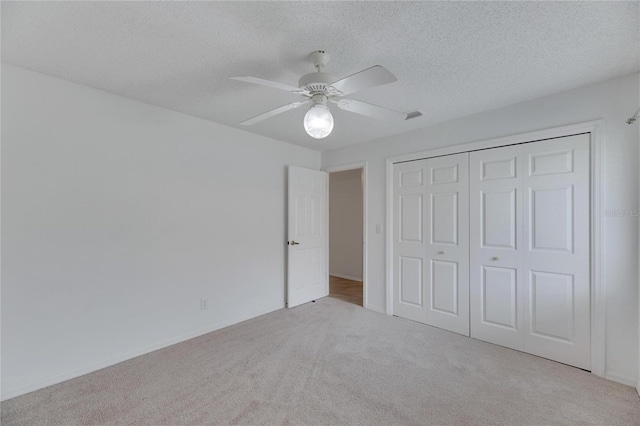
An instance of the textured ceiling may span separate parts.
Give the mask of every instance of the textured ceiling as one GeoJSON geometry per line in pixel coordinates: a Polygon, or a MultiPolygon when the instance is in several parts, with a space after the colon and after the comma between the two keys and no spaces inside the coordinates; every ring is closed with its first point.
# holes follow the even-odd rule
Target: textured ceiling
{"type": "Polygon", "coordinates": [[[2,3],[2,61],[167,108],[314,149],[325,150],[405,132],[420,127],[581,86],[639,70],[639,2],[181,2],[6,2],[2,3]],[[297,95],[230,80],[230,76],[249,75],[295,85],[300,75],[314,71],[307,59],[310,51],[326,49],[333,57],[326,70],[341,77],[376,64],[384,65],[398,77],[398,82],[353,94],[352,98],[403,111],[419,109],[425,116],[402,123],[382,122],[332,108],[335,119],[334,133],[319,142],[305,134],[302,123],[306,108],[299,108],[249,127],[239,126],[241,121],[268,110],[300,99],[297,95]]]}

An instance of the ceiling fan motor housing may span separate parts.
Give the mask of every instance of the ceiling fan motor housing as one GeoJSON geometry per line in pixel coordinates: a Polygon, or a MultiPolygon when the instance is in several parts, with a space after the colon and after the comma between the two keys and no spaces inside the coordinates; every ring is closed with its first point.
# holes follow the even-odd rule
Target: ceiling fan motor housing
{"type": "Polygon", "coordinates": [[[337,80],[335,76],[331,74],[323,72],[317,72],[311,73],[302,76],[299,80],[298,86],[302,89],[307,91],[312,95],[317,93],[322,94],[328,96],[333,93],[330,93],[329,85],[337,80]]]}

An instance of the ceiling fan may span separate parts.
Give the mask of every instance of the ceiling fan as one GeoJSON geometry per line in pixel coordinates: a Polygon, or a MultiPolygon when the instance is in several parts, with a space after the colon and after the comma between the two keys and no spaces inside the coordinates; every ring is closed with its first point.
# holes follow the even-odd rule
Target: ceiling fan
{"type": "Polygon", "coordinates": [[[304,128],[309,135],[316,139],[321,139],[329,135],[333,129],[334,121],[327,104],[329,102],[337,104],[338,108],[347,111],[378,119],[393,121],[402,121],[418,117],[422,115],[419,111],[406,112],[400,112],[352,99],[346,98],[344,96],[369,88],[393,82],[398,79],[389,71],[380,65],[376,65],[341,79],[325,72],[325,67],[329,60],[329,55],[324,51],[315,51],[309,56],[317,71],[302,76],[299,80],[297,87],[249,76],[230,77],[231,79],[270,87],[301,95],[307,99],[278,107],[239,123],[243,125],[251,125],[289,110],[311,103],[311,107],[304,117],[304,128]]]}

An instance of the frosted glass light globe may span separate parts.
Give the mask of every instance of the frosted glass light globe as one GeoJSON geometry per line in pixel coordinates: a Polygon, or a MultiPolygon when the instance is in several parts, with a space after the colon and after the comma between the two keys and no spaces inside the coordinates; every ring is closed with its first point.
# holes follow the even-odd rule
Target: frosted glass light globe
{"type": "Polygon", "coordinates": [[[304,117],[304,127],[306,132],[312,137],[316,139],[321,139],[329,135],[333,129],[334,123],[333,117],[329,109],[325,104],[317,103],[311,107],[304,117]]]}

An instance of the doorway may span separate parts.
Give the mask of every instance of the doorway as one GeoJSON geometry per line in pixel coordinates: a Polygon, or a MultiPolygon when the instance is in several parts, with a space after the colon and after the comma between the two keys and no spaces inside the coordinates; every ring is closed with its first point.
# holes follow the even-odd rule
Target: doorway
{"type": "Polygon", "coordinates": [[[365,206],[364,175],[364,167],[360,167],[329,171],[329,269],[329,296],[360,306],[365,306],[364,276],[365,206]]]}

